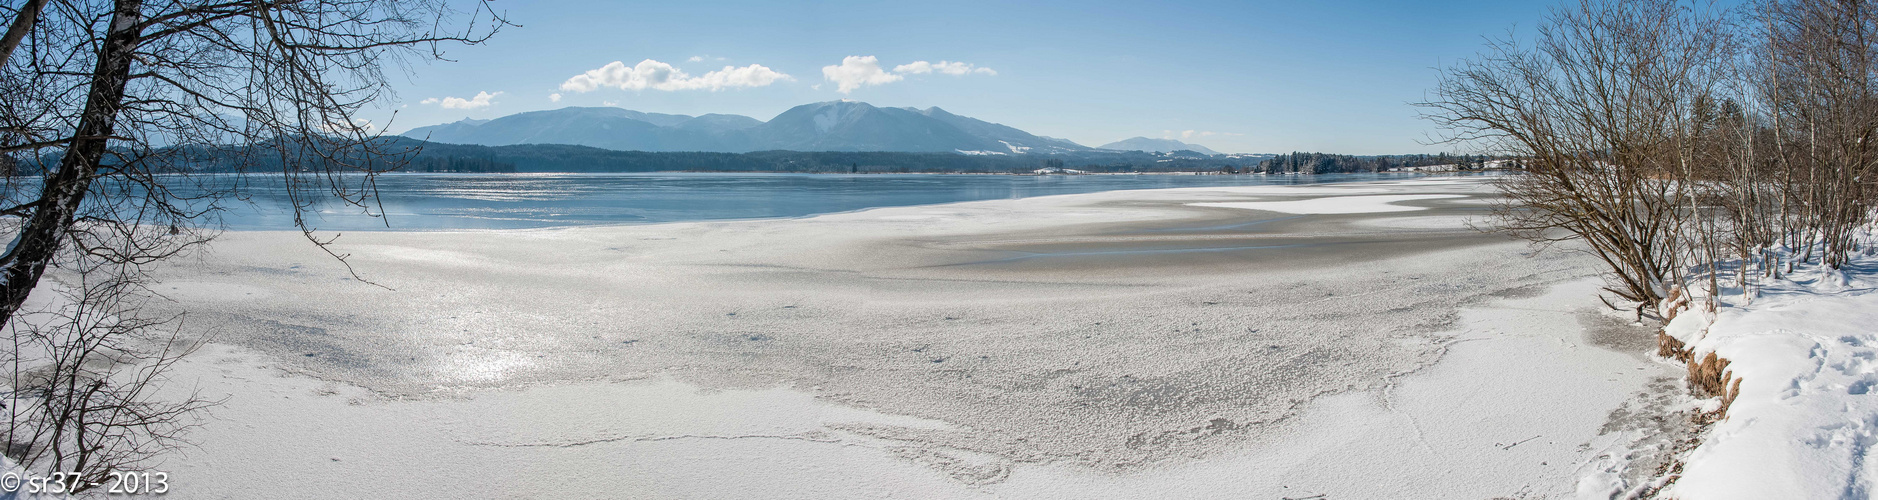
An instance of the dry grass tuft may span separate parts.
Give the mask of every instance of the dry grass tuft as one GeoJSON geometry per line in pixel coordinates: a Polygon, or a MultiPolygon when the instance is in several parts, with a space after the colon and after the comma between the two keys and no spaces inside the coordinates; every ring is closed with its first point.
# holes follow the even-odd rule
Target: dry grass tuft
{"type": "Polygon", "coordinates": [[[1687,363],[1691,362],[1691,354],[1687,349],[1685,343],[1660,330],[1657,336],[1657,343],[1658,347],[1657,356],[1667,359],[1671,359],[1687,363]]]}
{"type": "Polygon", "coordinates": [[[1721,397],[1721,406],[1711,417],[1717,419],[1725,417],[1726,411],[1739,394],[1741,379],[1733,376],[1727,368],[1731,361],[1711,352],[1699,360],[1695,359],[1693,353],[1685,343],[1659,330],[1658,337],[1658,356],[1683,362],[1687,369],[1686,381],[1692,393],[1698,398],[1721,397]]]}
{"type": "MultiPolygon", "coordinates": [[[[1657,341],[1659,357],[1683,362],[1687,369],[1686,382],[1691,393],[1698,398],[1720,397],[1720,405],[1715,411],[1697,412],[1690,416],[1691,433],[1689,438],[1677,441],[1672,452],[1672,456],[1681,457],[1699,445],[1708,428],[1726,418],[1726,412],[1739,394],[1741,378],[1735,376],[1727,368],[1731,361],[1711,352],[1698,360],[1688,345],[1659,329],[1657,341]]],[[[1684,463],[1679,457],[1664,463],[1656,472],[1656,477],[1664,479],[1660,483],[1642,490],[1633,498],[1655,500],[1673,500],[1666,497],[1658,498],[1657,494],[1680,479],[1684,463]]]]}

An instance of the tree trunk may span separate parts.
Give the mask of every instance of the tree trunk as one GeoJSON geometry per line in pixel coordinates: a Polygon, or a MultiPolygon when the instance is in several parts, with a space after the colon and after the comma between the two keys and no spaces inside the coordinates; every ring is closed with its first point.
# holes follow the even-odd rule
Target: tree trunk
{"type": "Polygon", "coordinates": [[[42,9],[48,0],[27,0],[26,4],[22,6],[10,26],[4,37],[0,39],[0,65],[5,65],[10,59],[11,54],[35,25],[42,9]]]}
{"type": "Polygon", "coordinates": [[[80,121],[56,171],[47,176],[39,203],[4,255],[0,255],[0,323],[6,324],[36,286],[70,228],[105,155],[110,138],[115,132],[115,122],[128,81],[133,57],[140,35],[138,26],[142,0],[118,0],[116,4],[109,31],[99,49],[94,76],[80,121]]]}

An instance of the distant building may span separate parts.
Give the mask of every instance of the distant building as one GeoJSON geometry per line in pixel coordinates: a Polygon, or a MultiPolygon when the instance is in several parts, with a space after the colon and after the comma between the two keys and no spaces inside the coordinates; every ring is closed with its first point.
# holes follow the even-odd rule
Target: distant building
{"type": "Polygon", "coordinates": [[[1077,175],[1086,174],[1086,171],[1057,167],[1045,167],[1033,171],[1033,174],[1042,175],[1060,174],[1069,175],[1077,175]]]}
{"type": "Polygon", "coordinates": [[[1388,171],[1397,172],[1444,172],[1459,171],[1459,165],[1453,164],[1443,164],[1441,165],[1432,165],[1392,168],[1388,171]]]}

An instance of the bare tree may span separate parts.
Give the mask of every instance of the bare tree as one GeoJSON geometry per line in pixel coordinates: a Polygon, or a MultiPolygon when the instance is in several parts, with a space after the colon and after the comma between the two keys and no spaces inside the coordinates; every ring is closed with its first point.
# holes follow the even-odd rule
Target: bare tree
{"type": "Polygon", "coordinates": [[[1859,227],[1870,221],[1878,195],[1878,79],[1878,5],[1863,0],[1770,0],[1756,6],[1761,39],[1755,83],[1771,128],[1770,148],[1778,170],[1784,245],[1795,250],[1799,260],[1812,260],[1816,254],[1821,263],[1835,268],[1843,264],[1855,248],[1854,236],[1859,227]]]}
{"type": "Polygon", "coordinates": [[[1734,46],[1725,21],[1717,12],[1677,0],[1585,1],[1556,9],[1540,26],[1531,47],[1508,38],[1491,42],[1486,53],[1446,70],[1424,114],[1454,133],[1445,139],[1474,145],[1498,154],[1519,157],[1527,175],[1508,177],[1500,184],[1509,201],[1497,207],[1499,229],[1539,242],[1580,240],[1610,268],[1607,292],[1639,304],[1638,311],[1663,298],[1680,276],[1684,258],[1676,252],[1686,235],[1679,230],[1694,208],[1687,184],[1672,181],[1691,178],[1709,119],[1699,115],[1716,101],[1734,46]]]}
{"type": "MultiPolygon", "coordinates": [[[[1499,184],[1511,202],[1496,207],[1498,228],[1540,242],[1579,240],[1608,265],[1612,294],[1636,302],[1638,316],[1654,305],[1666,322],[1689,303],[1715,311],[1728,284],[1739,287],[1741,301],[1750,300],[1758,280],[1793,271],[1796,263],[1811,261],[1827,267],[1841,267],[1869,234],[1878,202],[1878,38],[1878,8],[1871,0],[1757,0],[1731,12],[1680,0],[1580,0],[1548,17],[1531,49],[1507,40],[1491,44],[1487,53],[1446,72],[1426,115],[1454,132],[1449,139],[1520,157],[1524,172],[1499,184]]],[[[1686,363],[1690,388],[1699,397],[1719,396],[1720,408],[1702,415],[1695,424],[1713,423],[1739,394],[1741,380],[1715,352],[1698,357],[1683,339],[1659,330],[1657,355],[1686,363]]],[[[1644,497],[1676,479],[1673,475],[1640,491],[1644,497]]]]}
{"type": "Polygon", "coordinates": [[[68,480],[73,492],[84,492],[97,483],[108,484],[111,472],[129,471],[178,445],[183,431],[196,425],[195,413],[215,403],[196,395],[162,397],[170,367],[201,344],[181,336],[182,316],[143,317],[140,310],[153,297],[141,272],[101,259],[71,255],[59,282],[45,288],[54,295],[36,310],[29,309],[11,325],[14,346],[6,363],[11,369],[6,450],[8,457],[41,471],[76,471],[82,475],[68,480]]]}
{"type": "Polygon", "coordinates": [[[392,98],[385,75],[415,61],[443,59],[446,44],[478,44],[509,23],[483,0],[99,0],[26,0],[0,7],[11,23],[0,43],[0,153],[17,172],[37,174],[36,178],[8,176],[0,187],[0,229],[12,242],[0,256],[0,320],[14,335],[12,392],[5,402],[14,417],[8,455],[32,468],[82,471],[96,477],[133,464],[166,446],[202,401],[193,398],[165,403],[151,398],[163,370],[187,351],[157,332],[175,325],[176,318],[142,318],[140,305],[150,267],[214,237],[221,206],[247,181],[206,170],[277,174],[259,180],[285,183],[304,236],[323,249],[329,242],[297,214],[321,199],[335,199],[371,213],[376,174],[396,168],[417,151],[386,149],[382,128],[359,117],[361,110],[392,98]],[[50,271],[61,282],[65,300],[49,301],[38,315],[21,314],[50,271]]]}
{"type": "Polygon", "coordinates": [[[27,0],[14,14],[14,18],[3,38],[0,38],[0,64],[3,64],[10,59],[11,54],[32,30],[47,0],[27,0]]]}

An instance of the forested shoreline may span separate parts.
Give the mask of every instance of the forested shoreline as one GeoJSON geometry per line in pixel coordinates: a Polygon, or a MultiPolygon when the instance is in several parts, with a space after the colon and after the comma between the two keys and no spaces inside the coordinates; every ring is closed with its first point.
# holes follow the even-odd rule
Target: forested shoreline
{"type": "MultiPolygon", "coordinates": [[[[1499,157],[1447,153],[1355,156],[1315,152],[1295,152],[1277,155],[1262,154],[1212,155],[1189,151],[1155,153],[1142,151],[998,155],[922,152],[761,151],[744,153],[619,151],[585,146],[550,144],[494,146],[448,144],[391,136],[379,138],[371,153],[301,153],[285,159],[277,155],[257,155],[253,148],[202,146],[173,146],[139,155],[158,170],[182,173],[280,172],[285,160],[297,164],[342,162],[379,171],[431,173],[568,173],[693,172],[861,173],[982,173],[1027,174],[1045,168],[1066,169],[1089,173],[1183,172],[1299,174],[1374,173],[1426,167],[1444,167],[1448,170],[1485,170],[1499,157]]],[[[0,156],[0,176],[37,176],[60,161],[58,153],[25,160],[0,156]]]]}
{"type": "MultiPolygon", "coordinates": [[[[763,151],[743,153],[618,151],[584,146],[549,144],[494,146],[445,144],[398,137],[386,137],[369,160],[355,158],[349,161],[372,164],[377,169],[407,172],[492,173],[602,173],[686,171],[697,172],[864,173],[985,173],[1026,174],[1045,168],[1069,169],[1087,173],[1188,172],[1303,174],[1384,172],[1411,167],[1454,166],[1456,170],[1482,169],[1490,157],[1468,155],[1430,154],[1358,156],[1321,153],[1210,155],[1182,150],[1169,153],[1131,152],[1105,152],[1041,155],[978,155],[926,152],[841,152],[763,151]]],[[[259,172],[280,169],[278,159],[252,156],[242,150],[192,146],[170,148],[178,171],[205,172],[259,172]]],[[[36,164],[4,165],[4,172],[36,176],[36,164]]],[[[38,165],[56,164],[57,157],[46,157],[38,165]]]]}

